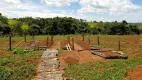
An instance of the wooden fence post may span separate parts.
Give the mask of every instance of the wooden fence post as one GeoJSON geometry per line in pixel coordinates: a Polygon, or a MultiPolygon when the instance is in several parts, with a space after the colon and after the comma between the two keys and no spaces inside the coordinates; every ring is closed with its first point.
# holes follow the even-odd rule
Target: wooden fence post
{"type": "Polygon", "coordinates": [[[119,39],[118,45],[118,49],[120,52],[121,48],[121,44],[119,39]]]}
{"type": "Polygon", "coordinates": [[[89,37],[88,41],[89,45],[91,41],[89,37]]]}
{"type": "Polygon", "coordinates": [[[99,36],[97,37],[98,41],[98,47],[100,44],[100,37],[99,36]]]}
{"type": "Polygon", "coordinates": [[[72,50],[74,50],[74,38],[72,38],[72,50]]]}
{"type": "Polygon", "coordinates": [[[24,35],[24,42],[27,42],[26,37],[26,35],[24,35]]]}
{"type": "Polygon", "coordinates": [[[34,42],[34,35],[32,35],[32,38],[34,42]]]}
{"type": "Polygon", "coordinates": [[[84,34],[82,34],[82,41],[84,41],[84,34]]]}
{"type": "Polygon", "coordinates": [[[46,46],[48,47],[49,42],[47,41],[49,41],[49,37],[47,36],[46,46]]]}
{"type": "Polygon", "coordinates": [[[53,42],[53,38],[54,38],[52,34],[51,36],[51,45],[53,42]]]}
{"type": "Polygon", "coordinates": [[[68,36],[67,38],[68,40],[69,45],[70,43],[70,36],[68,36]]]}
{"type": "Polygon", "coordinates": [[[11,52],[12,49],[12,45],[11,47],[12,43],[11,40],[12,42],[11,37],[11,33],[9,36],[9,49],[11,52]]]}

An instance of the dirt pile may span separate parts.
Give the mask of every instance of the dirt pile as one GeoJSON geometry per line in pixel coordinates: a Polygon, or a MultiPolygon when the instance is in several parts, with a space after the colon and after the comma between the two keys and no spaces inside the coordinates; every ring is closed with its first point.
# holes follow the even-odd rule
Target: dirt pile
{"type": "Polygon", "coordinates": [[[75,41],[75,43],[82,47],[84,50],[89,50],[90,49],[90,45],[84,42],[85,41],[81,41],[77,40],[79,41],[75,41]]]}
{"type": "Polygon", "coordinates": [[[76,51],[65,51],[61,54],[59,58],[60,64],[60,69],[64,69],[65,64],[66,65],[75,64],[79,64],[86,63],[99,60],[103,60],[104,59],[100,57],[95,55],[91,54],[91,51],[87,50],[83,50],[85,51],[78,51],[80,52],[76,51]]]}
{"type": "Polygon", "coordinates": [[[66,46],[68,43],[69,42],[65,40],[60,42],[61,46],[61,48],[67,47],[66,46]]]}

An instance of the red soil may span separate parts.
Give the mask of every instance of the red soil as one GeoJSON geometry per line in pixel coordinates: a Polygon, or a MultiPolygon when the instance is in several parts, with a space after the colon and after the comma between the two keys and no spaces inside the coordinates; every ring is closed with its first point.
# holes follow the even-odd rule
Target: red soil
{"type": "Polygon", "coordinates": [[[69,42],[65,40],[60,42],[61,46],[61,48],[67,47],[66,46],[68,43],[69,42]]]}
{"type": "Polygon", "coordinates": [[[60,64],[60,68],[61,70],[64,69],[64,65],[66,65],[67,64],[68,65],[72,64],[76,64],[80,63],[78,64],[86,63],[99,60],[103,60],[104,59],[98,56],[96,56],[90,53],[92,52],[88,50],[83,50],[85,51],[79,51],[81,52],[75,51],[65,51],[61,54],[59,58],[60,64]]]}
{"type": "Polygon", "coordinates": [[[51,44],[49,48],[52,49],[59,49],[61,46],[60,41],[55,41],[52,45],[51,44]]]}
{"type": "Polygon", "coordinates": [[[0,50],[0,54],[4,54],[8,52],[9,51],[4,50],[0,50]]]}
{"type": "Polygon", "coordinates": [[[142,80],[142,65],[129,71],[128,72],[128,78],[127,76],[126,80],[142,80]]]}
{"type": "Polygon", "coordinates": [[[55,42],[48,41],[48,42],[47,44],[47,40],[42,40],[41,42],[40,40],[39,46],[47,46],[48,43],[48,47],[52,47],[50,46],[55,42]]]}
{"type": "Polygon", "coordinates": [[[25,60],[26,63],[31,64],[37,64],[41,61],[40,60],[39,58],[35,58],[33,59],[29,59],[25,60]]]}
{"type": "Polygon", "coordinates": [[[10,69],[17,69],[19,67],[15,66],[6,66],[10,69]]]}
{"type": "Polygon", "coordinates": [[[89,50],[90,49],[90,45],[82,41],[75,41],[75,43],[82,47],[84,50],[89,50]]]}

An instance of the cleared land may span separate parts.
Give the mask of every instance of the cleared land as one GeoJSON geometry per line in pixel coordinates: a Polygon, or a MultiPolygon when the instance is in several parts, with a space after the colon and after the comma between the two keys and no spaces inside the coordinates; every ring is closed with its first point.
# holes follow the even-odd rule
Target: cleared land
{"type": "MultiPolygon", "coordinates": [[[[60,61],[62,65],[61,70],[63,66],[66,71],[65,74],[66,77],[71,78],[78,80],[82,79],[86,80],[90,79],[91,80],[123,80],[127,77],[127,80],[133,79],[133,77],[137,77],[140,80],[138,75],[133,75],[134,72],[135,74],[135,70],[138,71],[137,67],[142,64],[142,55],[141,57],[142,51],[142,35],[136,36],[138,35],[128,36],[105,36],[99,35],[100,37],[100,47],[105,49],[118,50],[118,42],[120,38],[121,44],[121,50],[130,57],[129,58],[128,60],[107,60],[92,54],[88,50],[80,51],[74,51],[70,52],[64,51],[59,47],[66,45],[67,41],[67,36],[61,36],[57,35],[59,36],[54,36],[54,41],[50,48],[57,48],[60,54],[59,55],[60,61]],[[68,58],[69,55],[70,59],[69,60],[65,58],[67,57],[68,58]],[[72,65],[64,65],[64,63],[68,64],[72,65]],[[72,64],[70,63],[75,63],[73,64],[72,64]],[[63,41],[64,43],[61,42],[63,41]],[[73,58],[75,57],[76,59],[73,58]],[[76,63],[73,62],[78,62],[76,63]],[[130,72],[132,71],[133,73],[130,72]]],[[[0,78],[3,80],[5,79],[9,79],[13,80],[17,79],[24,80],[29,80],[36,75],[36,67],[40,60],[43,50],[37,51],[32,51],[21,55],[17,54],[13,54],[12,51],[8,51],[8,44],[9,46],[8,38],[2,38],[1,36],[0,41],[0,67],[1,71],[0,75],[2,75],[0,78]],[[5,77],[4,75],[1,74],[5,74],[5,77]],[[24,76],[22,75],[25,74],[24,76]]],[[[75,39],[75,43],[81,47],[81,48],[85,49],[87,44],[88,44],[88,39],[89,37],[91,41],[91,45],[97,45],[97,36],[92,35],[86,36],[85,37],[85,45],[81,43],[82,38],[81,35],[70,35],[70,37],[75,39]]],[[[13,48],[25,38],[21,37],[13,37],[12,40],[12,46],[13,48]]],[[[42,41],[44,42],[40,44],[45,46],[47,36],[36,36],[35,39],[37,41],[42,41]]],[[[15,48],[19,47],[24,48],[24,46],[28,44],[31,40],[32,42],[32,37],[28,36],[27,39],[28,43],[23,42],[18,46],[15,48]]]]}

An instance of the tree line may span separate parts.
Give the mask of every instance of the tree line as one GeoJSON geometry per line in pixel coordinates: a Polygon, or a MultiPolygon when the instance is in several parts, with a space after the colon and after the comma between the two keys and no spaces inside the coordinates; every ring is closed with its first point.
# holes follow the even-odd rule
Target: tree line
{"type": "Polygon", "coordinates": [[[94,27],[90,27],[90,26],[86,20],[81,19],[77,19],[70,17],[63,17],[45,18],[31,18],[33,17],[17,18],[9,19],[4,16],[1,13],[0,15],[0,34],[4,35],[7,34],[13,34],[22,36],[25,35],[59,35],[77,34],[86,34],[84,33],[93,34],[100,34],[117,35],[122,35],[137,34],[141,34],[142,32],[142,30],[139,29],[137,25],[128,24],[127,21],[123,20],[122,22],[116,22],[118,21],[112,22],[101,22],[103,21],[98,22],[94,21],[90,23],[96,24],[92,26],[94,27]],[[12,20],[11,22],[8,20],[12,20]]]}

